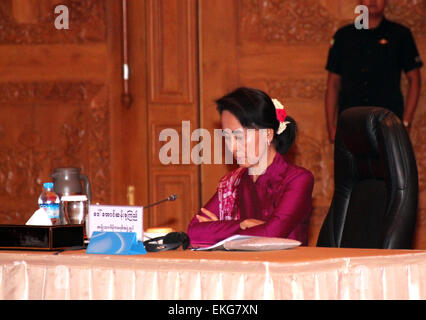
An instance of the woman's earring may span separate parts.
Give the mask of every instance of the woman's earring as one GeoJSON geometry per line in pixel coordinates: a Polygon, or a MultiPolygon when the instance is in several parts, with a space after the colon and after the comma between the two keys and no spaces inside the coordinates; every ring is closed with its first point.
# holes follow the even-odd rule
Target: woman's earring
{"type": "Polygon", "coordinates": [[[267,140],[267,145],[270,146],[271,141],[268,139],[267,140]]]}

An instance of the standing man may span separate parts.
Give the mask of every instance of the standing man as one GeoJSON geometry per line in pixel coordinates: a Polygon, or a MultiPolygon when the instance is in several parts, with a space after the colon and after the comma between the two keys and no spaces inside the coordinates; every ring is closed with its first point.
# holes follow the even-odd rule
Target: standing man
{"type": "Polygon", "coordinates": [[[405,127],[409,129],[417,106],[421,85],[421,78],[420,69],[423,65],[410,29],[388,20],[383,16],[387,0],[364,0],[359,3],[368,7],[368,29],[359,29],[353,24],[343,27],[336,32],[331,42],[326,68],[328,75],[325,103],[326,118],[330,142],[334,142],[337,114],[346,109],[355,106],[377,106],[387,108],[396,114],[403,122],[405,127]],[[400,85],[401,73],[402,69],[406,74],[408,85],[405,108],[400,85]]]}

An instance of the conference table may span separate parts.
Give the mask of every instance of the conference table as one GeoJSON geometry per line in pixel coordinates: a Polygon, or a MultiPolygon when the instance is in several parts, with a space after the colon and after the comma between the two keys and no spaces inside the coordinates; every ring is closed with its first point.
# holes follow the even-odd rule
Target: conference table
{"type": "Polygon", "coordinates": [[[56,252],[48,251],[20,251],[0,250],[0,299],[154,299],[158,300],[169,299],[177,300],[182,299],[198,300],[223,299],[248,299],[252,300],[273,299],[426,299],[426,251],[418,250],[394,250],[299,247],[291,249],[274,251],[203,251],[179,250],[151,253],[140,255],[109,255],[87,254],[84,250],[56,252]]]}

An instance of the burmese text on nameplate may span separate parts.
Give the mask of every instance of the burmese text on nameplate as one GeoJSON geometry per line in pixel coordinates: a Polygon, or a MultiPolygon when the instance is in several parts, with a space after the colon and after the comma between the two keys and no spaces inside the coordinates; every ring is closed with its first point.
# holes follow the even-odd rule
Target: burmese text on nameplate
{"type": "Polygon", "coordinates": [[[139,206],[125,206],[103,205],[90,205],[89,211],[87,236],[90,238],[93,232],[134,232],[137,236],[137,240],[142,241],[143,237],[143,207],[139,206]]]}

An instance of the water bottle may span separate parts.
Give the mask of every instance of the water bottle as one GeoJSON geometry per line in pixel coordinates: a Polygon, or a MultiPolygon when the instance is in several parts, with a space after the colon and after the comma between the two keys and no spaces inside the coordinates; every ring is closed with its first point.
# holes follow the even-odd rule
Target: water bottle
{"type": "Polygon", "coordinates": [[[59,209],[60,199],[58,195],[53,191],[53,182],[48,182],[43,184],[43,190],[38,200],[39,207],[45,209],[48,214],[49,218],[51,219],[52,225],[56,225],[61,224],[60,220],[59,209]]]}

